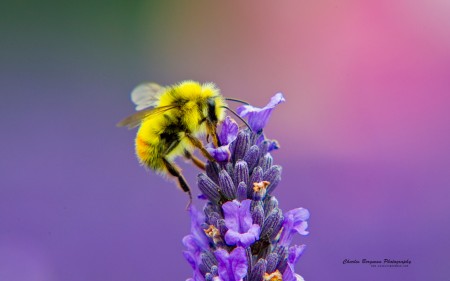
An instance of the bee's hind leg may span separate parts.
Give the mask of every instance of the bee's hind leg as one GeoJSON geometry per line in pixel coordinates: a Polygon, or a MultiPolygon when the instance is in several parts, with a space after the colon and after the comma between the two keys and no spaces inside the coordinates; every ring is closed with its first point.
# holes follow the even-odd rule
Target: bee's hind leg
{"type": "Polygon", "coordinates": [[[164,165],[167,169],[167,170],[170,174],[178,179],[178,182],[180,187],[184,192],[188,193],[189,199],[188,205],[187,205],[186,209],[189,209],[192,202],[192,196],[190,188],[185,179],[181,173],[180,168],[178,167],[173,163],[169,162],[166,158],[162,158],[164,165]]]}
{"type": "Polygon", "coordinates": [[[203,170],[207,169],[206,168],[206,164],[194,155],[189,152],[190,151],[185,150],[184,155],[187,159],[191,160],[197,167],[203,170]]]}

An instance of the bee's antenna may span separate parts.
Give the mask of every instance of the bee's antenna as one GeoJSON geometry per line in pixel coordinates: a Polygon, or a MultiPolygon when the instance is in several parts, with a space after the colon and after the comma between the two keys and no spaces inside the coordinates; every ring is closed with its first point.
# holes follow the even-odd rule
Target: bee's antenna
{"type": "Polygon", "coordinates": [[[227,100],[241,103],[247,105],[249,105],[249,103],[238,99],[232,98],[225,98],[225,100],[227,100]]]}
{"type": "Polygon", "coordinates": [[[234,111],[228,107],[226,106],[222,106],[222,108],[224,108],[230,111],[237,117],[248,127],[251,132],[253,132],[253,131],[247,122],[240,116],[234,111]]]}

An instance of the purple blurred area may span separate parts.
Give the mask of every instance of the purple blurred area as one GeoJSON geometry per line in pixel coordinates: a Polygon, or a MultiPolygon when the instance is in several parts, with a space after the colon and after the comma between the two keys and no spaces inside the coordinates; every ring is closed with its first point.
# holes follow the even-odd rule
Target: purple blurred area
{"type": "MultiPolygon", "coordinates": [[[[191,269],[183,258],[181,238],[189,232],[189,217],[185,209],[187,197],[170,182],[140,167],[135,159],[133,144],[135,132],[115,127],[116,122],[135,110],[128,96],[134,86],[144,81],[170,84],[187,79],[216,82],[225,96],[243,99],[262,107],[276,91],[282,91],[287,101],[275,110],[266,130],[267,137],[278,139],[282,148],[273,153],[276,163],[283,166],[283,180],[275,192],[283,211],[298,207],[308,208],[311,213],[309,237],[298,238],[297,242],[307,244],[307,248],[296,269],[307,280],[446,280],[450,274],[450,205],[450,113],[450,5],[445,1],[379,1],[213,2],[207,1],[184,2],[114,1],[63,3],[55,1],[21,1],[0,5],[0,127],[0,281],[143,280],[184,280],[191,276],[191,269]],[[343,265],[343,259],[408,259],[413,262],[406,268],[372,268],[366,265],[343,265]]],[[[197,170],[179,160],[194,190],[197,170]]]]}

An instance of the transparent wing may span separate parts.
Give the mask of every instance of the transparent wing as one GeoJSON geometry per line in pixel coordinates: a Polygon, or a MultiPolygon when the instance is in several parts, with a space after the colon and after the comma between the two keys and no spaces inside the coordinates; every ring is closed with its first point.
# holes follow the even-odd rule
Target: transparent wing
{"type": "Polygon", "coordinates": [[[136,105],[136,112],[150,107],[156,107],[159,100],[160,93],[161,94],[164,92],[165,88],[155,83],[144,83],[139,85],[133,90],[131,94],[131,98],[132,102],[136,105]]]}
{"type": "Polygon", "coordinates": [[[131,129],[139,125],[144,119],[151,118],[152,116],[156,116],[165,112],[169,110],[176,109],[180,106],[174,105],[167,105],[169,106],[164,106],[156,108],[150,108],[139,111],[129,116],[122,120],[118,123],[117,124],[118,127],[123,127],[125,126],[131,129]]]}

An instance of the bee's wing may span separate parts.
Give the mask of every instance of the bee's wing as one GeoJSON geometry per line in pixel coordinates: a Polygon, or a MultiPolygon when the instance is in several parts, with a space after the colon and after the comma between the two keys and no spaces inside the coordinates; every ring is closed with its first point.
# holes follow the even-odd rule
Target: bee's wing
{"type": "Polygon", "coordinates": [[[163,106],[155,108],[150,108],[139,111],[127,117],[118,123],[117,124],[118,127],[122,127],[125,126],[131,129],[139,125],[143,119],[150,118],[157,115],[162,114],[167,111],[173,109],[180,107],[176,105],[169,105],[167,106],[163,106]]]}
{"type": "Polygon", "coordinates": [[[131,94],[131,98],[132,102],[136,105],[136,112],[150,107],[156,107],[159,100],[159,96],[165,91],[165,88],[155,83],[144,83],[139,85],[133,90],[131,94]]]}

